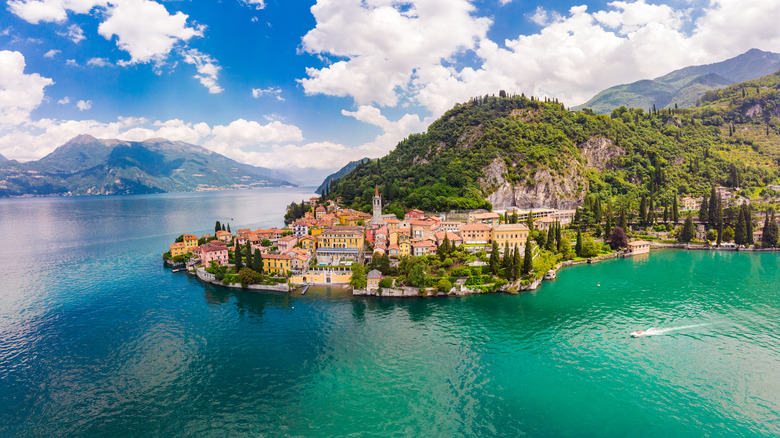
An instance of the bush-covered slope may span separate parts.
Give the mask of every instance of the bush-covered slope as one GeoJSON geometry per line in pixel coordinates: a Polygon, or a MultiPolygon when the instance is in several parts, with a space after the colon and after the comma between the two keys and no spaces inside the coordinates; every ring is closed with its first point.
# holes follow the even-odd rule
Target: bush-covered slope
{"type": "Polygon", "coordinates": [[[426,133],[413,135],[401,142],[386,156],[376,161],[359,165],[335,184],[328,196],[343,198],[346,203],[366,211],[370,208],[375,185],[379,185],[388,211],[412,208],[439,210],[516,206],[523,208],[543,207],[573,208],[589,194],[614,203],[636,205],[640,196],[652,196],[658,203],[670,202],[675,194],[704,194],[712,184],[761,186],[775,179],[779,159],[777,110],[780,100],[769,88],[774,74],[755,83],[767,88],[751,97],[749,91],[742,97],[739,84],[728,88],[714,97],[707,106],[695,109],[665,110],[649,113],[641,109],[618,108],[610,116],[568,111],[560,103],[539,101],[522,96],[502,97],[487,96],[456,106],[431,125],[426,133]]]}

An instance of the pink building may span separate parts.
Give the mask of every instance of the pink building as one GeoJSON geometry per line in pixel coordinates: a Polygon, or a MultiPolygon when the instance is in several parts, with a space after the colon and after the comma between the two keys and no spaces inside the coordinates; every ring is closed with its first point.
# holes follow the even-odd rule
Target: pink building
{"type": "Polygon", "coordinates": [[[280,253],[284,254],[292,250],[298,242],[298,237],[294,235],[289,235],[279,239],[277,242],[277,246],[280,253]]]}
{"type": "Polygon", "coordinates": [[[211,261],[215,261],[220,265],[228,265],[228,248],[223,242],[213,241],[200,246],[201,259],[203,266],[209,266],[211,261]]]}

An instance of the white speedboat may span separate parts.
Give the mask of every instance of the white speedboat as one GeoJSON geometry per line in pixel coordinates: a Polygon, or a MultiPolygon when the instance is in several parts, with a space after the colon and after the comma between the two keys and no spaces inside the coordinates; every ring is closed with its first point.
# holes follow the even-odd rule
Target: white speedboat
{"type": "Polygon", "coordinates": [[[647,336],[647,333],[644,331],[639,330],[641,331],[635,331],[630,334],[631,337],[640,337],[647,336]]]}

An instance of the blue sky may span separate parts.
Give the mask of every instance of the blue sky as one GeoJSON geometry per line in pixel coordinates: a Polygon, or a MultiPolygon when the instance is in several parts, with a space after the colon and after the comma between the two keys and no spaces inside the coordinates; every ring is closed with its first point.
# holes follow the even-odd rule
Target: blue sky
{"type": "Polygon", "coordinates": [[[499,90],[558,98],[573,107],[608,86],[661,75],[683,66],[720,61],[754,48],[780,52],[780,1],[688,0],[615,2],[491,0],[324,0],[310,1],[248,0],[195,1],[131,0],[5,0],[0,15],[0,154],[21,161],[40,158],[78,133],[89,133],[98,137],[138,140],[157,136],[199,144],[243,162],[288,170],[314,180],[355,158],[382,156],[409,133],[424,131],[428,124],[457,102],[499,90]]]}

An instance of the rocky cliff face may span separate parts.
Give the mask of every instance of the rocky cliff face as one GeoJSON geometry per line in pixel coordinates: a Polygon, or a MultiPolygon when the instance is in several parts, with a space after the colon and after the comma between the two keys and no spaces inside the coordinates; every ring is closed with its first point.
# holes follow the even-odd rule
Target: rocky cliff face
{"type": "Polygon", "coordinates": [[[588,182],[584,175],[584,170],[581,165],[576,165],[556,175],[548,169],[541,169],[534,174],[533,183],[514,183],[504,180],[507,172],[506,165],[502,159],[497,159],[484,169],[485,179],[479,180],[484,190],[490,191],[486,198],[496,209],[503,209],[514,206],[523,209],[540,208],[573,209],[581,204],[589,187],[588,182]]]}
{"type": "Polygon", "coordinates": [[[517,207],[523,209],[543,208],[572,209],[580,206],[590,186],[585,175],[588,168],[603,170],[609,168],[613,159],[625,154],[625,150],[612,144],[611,140],[601,137],[594,137],[579,146],[582,162],[574,156],[562,172],[544,168],[536,170],[531,182],[512,183],[506,180],[507,168],[503,159],[497,158],[482,170],[486,176],[478,182],[487,194],[486,199],[497,209],[504,209],[508,207],[517,207]]]}

